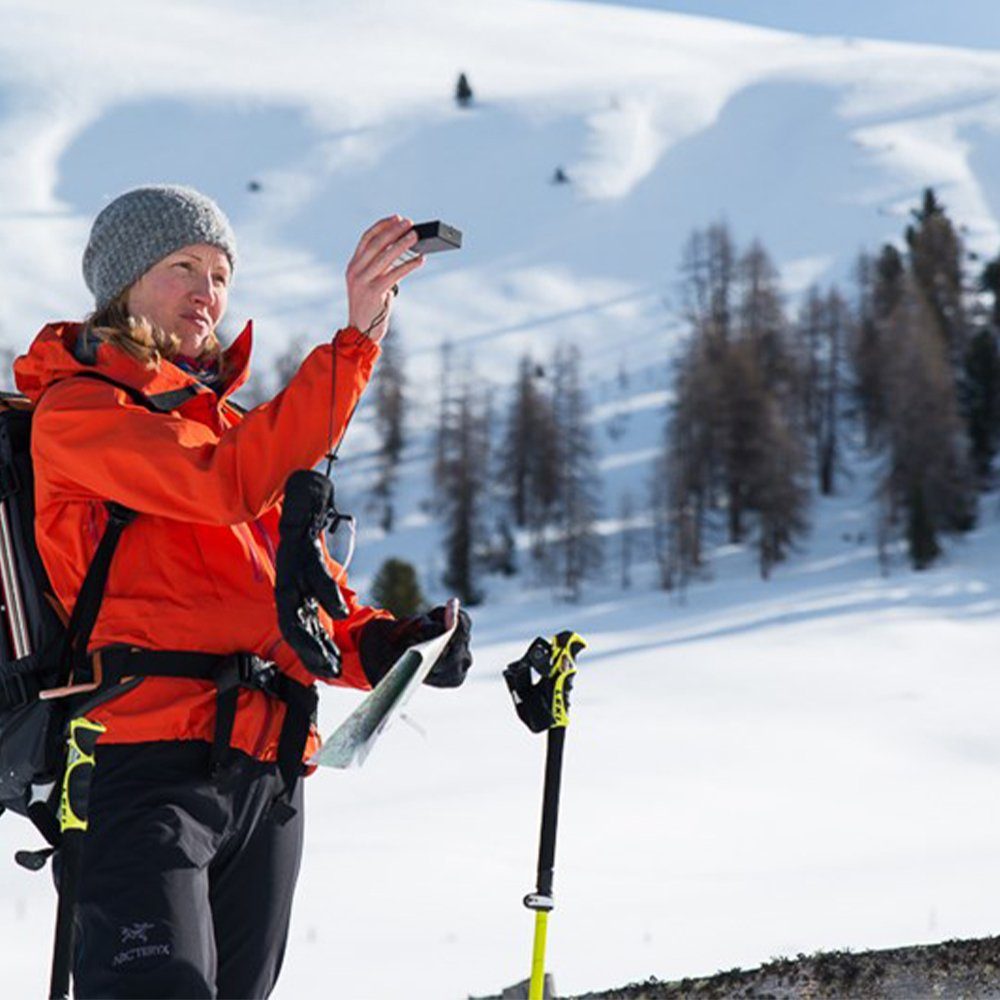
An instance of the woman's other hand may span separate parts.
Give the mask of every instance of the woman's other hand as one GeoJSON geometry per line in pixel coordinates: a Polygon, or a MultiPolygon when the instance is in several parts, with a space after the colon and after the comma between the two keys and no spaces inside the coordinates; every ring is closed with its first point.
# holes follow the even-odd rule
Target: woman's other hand
{"type": "Polygon", "coordinates": [[[395,215],[379,221],[364,233],[348,266],[346,276],[349,315],[348,324],[361,331],[377,343],[385,336],[394,296],[392,287],[423,264],[422,256],[396,264],[399,257],[418,240],[412,229],[412,220],[395,215]]]}

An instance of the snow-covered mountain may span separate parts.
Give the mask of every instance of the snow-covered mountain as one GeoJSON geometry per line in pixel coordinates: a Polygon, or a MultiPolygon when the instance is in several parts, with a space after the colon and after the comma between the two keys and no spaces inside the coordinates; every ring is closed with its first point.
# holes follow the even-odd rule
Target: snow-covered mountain
{"type": "MultiPolygon", "coordinates": [[[[994,255],[1000,234],[1000,52],[804,35],[630,6],[531,0],[475,5],[445,0],[372,0],[366,3],[136,3],[0,0],[0,344],[18,352],[46,320],[81,316],[88,304],[78,265],[90,220],[110,196],[144,181],[186,181],[214,195],[231,215],[242,244],[230,325],[253,315],[264,365],[298,334],[320,341],[345,318],[341,273],[360,230],[388,211],[446,220],[465,231],[463,251],[430,260],[399,297],[397,317],[413,393],[413,441],[404,458],[402,525],[390,536],[364,531],[355,578],[363,585],[386,554],[406,555],[431,582],[439,566],[427,511],[426,429],[433,419],[439,345],[450,337],[457,358],[503,389],[525,347],[545,358],[560,339],[582,347],[605,483],[605,530],[613,547],[620,495],[643,496],[666,402],[668,365],[679,328],[675,285],[680,248],[691,229],[724,217],[741,241],[760,236],[780,264],[790,296],[812,281],[843,280],[857,251],[897,237],[923,186],[933,185],[977,253],[994,255]],[[451,99],[458,72],[468,73],[476,102],[463,111],[451,99]],[[550,182],[560,166],[572,183],[550,182]]],[[[582,608],[566,609],[525,584],[492,584],[491,601],[475,615],[476,672],[461,692],[425,692],[412,706],[428,737],[393,729],[362,772],[312,777],[307,855],[280,995],[422,999],[487,992],[526,975],[531,921],[519,904],[533,874],[542,747],[517,724],[497,672],[535,636],[570,624],[588,636],[568,749],[550,958],[563,992],[656,975],[684,975],[821,947],[876,946],[993,931],[998,820],[991,787],[1000,749],[992,699],[1000,591],[992,574],[1000,539],[989,500],[983,526],[931,574],[877,575],[864,479],[816,508],[811,545],[762,586],[745,551],[717,552],[713,581],[674,603],[654,589],[651,564],[637,566],[633,593],[622,595],[613,566],[582,608]]],[[[0,864],[0,926],[14,995],[29,995],[43,981],[53,900],[44,880],[0,864]]],[[[344,495],[363,505],[372,439],[363,408],[340,463],[344,495]]],[[[324,693],[324,729],[348,712],[353,695],[324,693]]],[[[21,826],[1,822],[0,855],[21,844],[21,826]]]]}
{"type": "Polygon", "coordinates": [[[419,358],[449,334],[490,366],[540,339],[616,340],[639,355],[668,323],[679,249],[691,228],[724,216],[743,240],[760,235],[783,267],[792,291],[815,278],[842,275],[857,249],[895,236],[921,187],[932,184],[967,231],[971,248],[992,253],[997,243],[1000,54],[795,34],[636,8],[528,0],[479,6],[430,0],[343,5],[293,2],[277,17],[263,3],[89,4],[87,10],[5,0],[0,5],[0,200],[4,286],[0,315],[2,342],[19,347],[44,320],[87,309],[78,263],[89,220],[106,200],[131,184],[181,178],[208,190],[230,211],[242,240],[243,260],[232,306],[232,324],[254,315],[266,354],[295,332],[320,337],[343,314],[342,267],[360,230],[390,210],[450,220],[467,234],[462,254],[436,260],[413,281],[397,312],[419,358]],[[467,71],[477,97],[474,110],[458,110],[451,98],[458,71],[467,71]],[[557,165],[573,180],[567,187],[549,183],[557,165]]]}

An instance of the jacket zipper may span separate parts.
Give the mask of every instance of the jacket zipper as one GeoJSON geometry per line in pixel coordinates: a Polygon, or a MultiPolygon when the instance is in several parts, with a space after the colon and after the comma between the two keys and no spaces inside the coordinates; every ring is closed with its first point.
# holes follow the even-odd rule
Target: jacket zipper
{"type": "MultiPolygon", "coordinates": [[[[257,540],[251,528],[245,523],[239,523],[237,528],[247,547],[250,557],[255,582],[259,583],[263,581],[264,577],[262,565],[257,550],[257,540]]],[[[259,759],[269,732],[274,709],[271,696],[262,691],[261,693],[264,699],[264,717],[256,740],[253,747],[252,756],[259,759]]]]}
{"type": "Polygon", "coordinates": [[[276,552],[273,541],[266,528],[262,523],[260,519],[251,522],[253,531],[257,535],[267,552],[273,569],[276,563],[276,552]]]}
{"type": "Polygon", "coordinates": [[[238,527],[243,537],[249,552],[252,565],[254,580],[258,583],[262,582],[264,578],[263,569],[257,550],[257,542],[252,531],[247,526],[245,523],[240,523],[238,527]]]}
{"type": "MultiPolygon", "coordinates": [[[[262,753],[270,729],[275,709],[273,697],[266,692],[263,692],[265,700],[265,716],[259,734],[254,746],[252,757],[259,758],[262,753]]],[[[251,523],[251,534],[259,537],[267,552],[273,568],[276,561],[276,556],[272,541],[266,530],[258,519],[251,523]]],[[[278,643],[275,643],[269,651],[265,658],[269,659],[278,643]]],[[[259,566],[255,554],[254,559],[255,566],[259,566]]]]}

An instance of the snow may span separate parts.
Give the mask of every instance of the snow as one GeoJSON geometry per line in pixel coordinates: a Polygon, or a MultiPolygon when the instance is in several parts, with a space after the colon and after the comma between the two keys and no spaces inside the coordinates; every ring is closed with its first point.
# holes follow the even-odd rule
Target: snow
{"type": "MultiPolygon", "coordinates": [[[[553,605],[537,592],[476,611],[477,667],[462,692],[428,692],[411,706],[428,738],[401,727],[389,732],[363,772],[310,785],[311,807],[326,820],[312,826],[296,922],[299,938],[344,968],[347,996],[455,996],[489,992],[526,974],[532,923],[519,898],[532,887],[544,742],[519,727],[497,673],[534,635],[572,625],[587,638],[568,737],[550,957],[561,991],[578,992],[646,977],[690,975],[818,948],[873,947],[992,932],[999,814],[991,776],[1000,753],[993,706],[1000,685],[990,665],[1000,597],[992,573],[1000,537],[994,525],[971,537],[951,565],[932,574],[878,576],[870,543],[859,542],[853,529],[859,497],[825,503],[818,513],[817,545],[762,588],[742,551],[718,558],[715,582],[694,587],[683,604],[650,591],[622,599],[611,586],[582,609],[553,605]],[[329,921],[329,886],[335,877],[353,901],[349,919],[329,921]],[[392,941],[393,959],[380,961],[383,934],[392,941]],[[353,878],[336,863],[350,855],[353,878]]],[[[292,955],[282,990],[308,993],[309,963],[292,955]]]]}
{"type": "MultiPolygon", "coordinates": [[[[463,251],[431,259],[398,299],[398,326],[415,401],[396,532],[387,535],[363,520],[353,580],[364,589],[384,557],[408,557],[438,600],[440,559],[429,503],[428,469],[441,340],[451,339],[458,368],[474,367],[496,390],[498,408],[525,348],[544,363],[560,339],[582,346],[603,480],[608,571],[580,608],[557,603],[531,574],[488,582],[489,602],[474,611],[475,669],[461,691],[420,691],[410,711],[427,735],[401,724],[390,730],[361,771],[309,778],[307,847],[279,997],[454,998],[494,991],[527,975],[532,919],[519,900],[533,885],[544,744],[518,724],[499,673],[535,636],[571,626],[587,637],[568,740],[549,960],[561,992],[580,992],[649,976],[692,975],[814,948],[875,947],[992,933],[998,877],[996,672],[991,665],[999,612],[997,498],[985,499],[981,525],[929,573],[880,575],[873,543],[869,470],[858,455],[838,497],[817,504],[809,545],[763,585],[745,549],[719,548],[709,579],[672,598],[657,589],[644,508],[681,320],[675,279],[688,231],[725,218],[741,243],[759,236],[774,255],[791,297],[813,282],[846,278],[857,250],[896,238],[923,185],[934,184],[980,254],[995,254],[1000,220],[1000,52],[803,35],[627,6],[519,0],[500,5],[391,0],[356,4],[234,2],[67,6],[51,0],[0,0],[0,344],[21,350],[42,323],[87,309],[78,261],[93,213],[125,187],[157,179],[192,183],[221,200],[242,242],[229,329],[254,316],[263,368],[296,335],[319,341],[343,320],[343,268],[362,229],[388,211],[449,221],[465,231],[463,251]],[[635,586],[618,587],[621,499],[634,500],[635,586]],[[450,92],[463,69],[477,94],[472,110],[455,109],[450,92]],[[550,183],[560,165],[572,183],[550,183]]],[[[45,974],[54,901],[47,878],[0,864],[0,925],[9,995],[35,993],[45,974]]],[[[343,451],[337,499],[363,516],[374,467],[370,412],[363,405],[343,451]]],[[[324,691],[321,720],[327,733],[356,705],[357,694],[324,691]]],[[[32,841],[22,823],[0,821],[0,856],[32,841]]]]}

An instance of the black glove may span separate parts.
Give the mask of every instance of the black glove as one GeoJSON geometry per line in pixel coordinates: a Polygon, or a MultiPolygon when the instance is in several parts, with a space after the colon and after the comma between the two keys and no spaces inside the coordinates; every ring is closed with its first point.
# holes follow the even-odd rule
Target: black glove
{"type": "Polygon", "coordinates": [[[345,619],[349,612],[339,588],[327,569],[319,541],[332,509],[333,485],[327,477],[310,470],[297,470],[288,478],[280,524],[280,540],[276,560],[275,596],[279,626],[284,637],[306,668],[317,677],[328,679],[339,677],[341,670],[341,655],[332,638],[318,619],[319,606],[335,619],[345,619]]]}
{"type": "MultiPolygon", "coordinates": [[[[407,648],[441,634],[445,631],[445,609],[440,605],[425,614],[399,620],[374,619],[365,626],[360,635],[359,650],[362,667],[373,688],[407,648]]],[[[462,684],[473,661],[470,648],[471,618],[460,608],[456,628],[448,645],[424,680],[425,684],[437,687],[456,687],[462,684]]]]}

